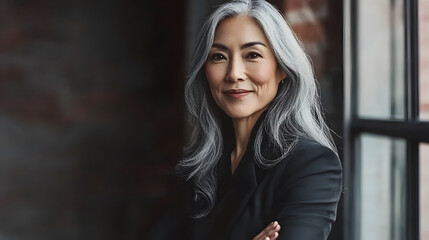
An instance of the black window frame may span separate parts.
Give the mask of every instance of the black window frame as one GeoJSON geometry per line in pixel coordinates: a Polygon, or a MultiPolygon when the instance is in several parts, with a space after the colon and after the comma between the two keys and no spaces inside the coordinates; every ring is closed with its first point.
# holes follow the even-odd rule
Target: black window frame
{"type": "Polygon", "coordinates": [[[404,139],[407,145],[406,174],[405,180],[406,184],[406,218],[405,222],[406,240],[419,240],[419,143],[429,143],[429,121],[419,121],[419,59],[418,16],[418,0],[404,0],[405,54],[404,98],[405,104],[404,119],[399,121],[395,120],[379,120],[360,118],[357,113],[358,101],[358,76],[359,72],[358,65],[358,1],[346,0],[344,4],[344,44],[345,48],[344,61],[344,77],[345,81],[344,88],[344,185],[346,187],[344,197],[344,238],[349,240],[360,239],[360,224],[354,220],[359,219],[361,210],[357,200],[360,196],[360,189],[352,189],[360,179],[355,170],[360,168],[359,151],[357,145],[358,138],[363,132],[404,139]]]}

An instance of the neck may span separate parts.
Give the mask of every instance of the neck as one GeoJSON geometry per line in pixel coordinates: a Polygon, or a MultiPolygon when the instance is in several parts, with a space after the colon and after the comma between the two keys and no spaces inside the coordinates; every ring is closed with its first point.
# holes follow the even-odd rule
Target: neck
{"type": "Polygon", "coordinates": [[[254,114],[246,118],[232,119],[233,123],[236,143],[235,142],[235,147],[231,154],[231,168],[232,172],[234,172],[246,150],[249,141],[250,135],[258,119],[263,111],[254,114]]]}

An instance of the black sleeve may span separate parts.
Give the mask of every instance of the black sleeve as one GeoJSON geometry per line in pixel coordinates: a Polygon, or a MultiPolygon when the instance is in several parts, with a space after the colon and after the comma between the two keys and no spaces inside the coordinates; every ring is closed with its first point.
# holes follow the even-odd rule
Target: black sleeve
{"type": "Polygon", "coordinates": [[[277,220],[281,226],[278,239],[289,240],[324,240],[328,237],[332,224],[336,218],[336,211],[342,188],[342,171],[340,161],[334,152],[328,148],[315,143],[298,150],[292,157],[282,172],[282,183],[277,191],[277,200],[274,220],[277,220]]]}

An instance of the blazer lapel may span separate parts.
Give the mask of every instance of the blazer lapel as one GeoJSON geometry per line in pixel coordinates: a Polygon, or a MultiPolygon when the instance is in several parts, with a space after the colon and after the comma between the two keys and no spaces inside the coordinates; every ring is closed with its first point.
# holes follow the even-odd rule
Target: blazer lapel
{"type": "MultiPolygon", "coordinates": [[[[226,183],[227,187],[215,206],[212,212],[212,216],[215,224],[212,239],[227,239],[231,231],[235,224],[239,219],[252,196],[257,188],[258,184],[256,176],[253,146],[256,135],[258,130],[266,116],[267,111],[264,111],[259,118],[252,130],[246,151],[229,182],[226,183]]],[[[225,146],[223,158],[225,164],[230,164],[230,155],[235,143],[235,139],[233,135],[231,136],[227,135],[224,140],[225,146]]],[[[224,132],[228,135],[228,131],[224,132]]]]}
{"type": "MultiPolygon", "coordinates": [[[[227,236],[245,208],[249,200],[258,186],[255,171],[255,165],[253,159],[249,154],[245,154],[232,177],[230,184],[224,196],[219,201],[215,211],[214,219],[216,219],[215,228],[224,230],[215,232],[215,234],[226,233],[227,236]]],[[[226,239],[225,236],[217,236],[213,239],[226,239]]]]}

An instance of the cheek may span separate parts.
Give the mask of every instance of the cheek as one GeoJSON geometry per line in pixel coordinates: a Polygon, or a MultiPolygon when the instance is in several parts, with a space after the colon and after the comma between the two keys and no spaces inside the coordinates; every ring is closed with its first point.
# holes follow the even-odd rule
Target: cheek
{"type": "Polygon", "coordinates": [[[205,69],[205,74],[209,85],[211,96],[212,96],[214,101],[219,105],[220,103],[219,101],[222,82],[223,82],[223,78],[221,73],[221,69],[218,68],[220,67],[210,66],[206,66],[205,69]]]}
{"type": "Polygon", "coordinates": [[[205,72],[206,78],[209,84],[210,88],[217,88],[223,80],[222,73],[222,69],[218,67],[211,66],[207,66],[205,69],[205,72]]]}
{"type": "Polygon", "coordinates": [[[276,68],[270,66],[270,67],[259,68],[253,72],[253,81],[256,86],[257,84],[258,90],[258,95],[261,100],[265,102],[266,101],[270,101],[274,98],[277,93],[278,89],[278,85],[280,81],[277,79],[278,77],[276,70],[276,68]]]}
{"type": "Polygon", "coordinates": [[[269,67],[263,67],[259,68],[254,68],[252,72],[253,79],[256,84],[259,85],[271,85],[278,84],[280,81],[276,78],[278,78],[277,73],[275,68],[269,67]]]}

